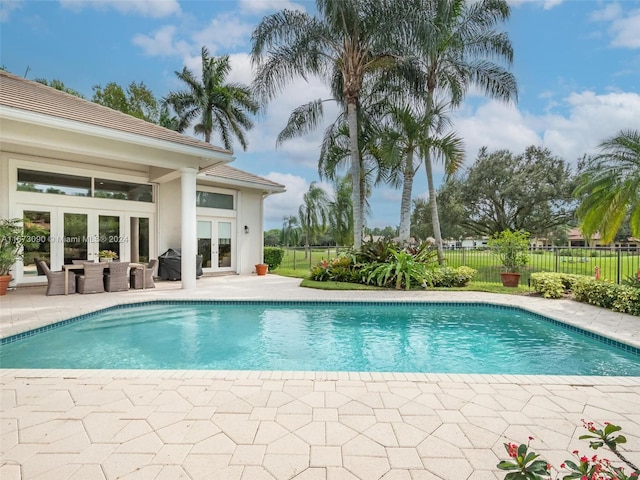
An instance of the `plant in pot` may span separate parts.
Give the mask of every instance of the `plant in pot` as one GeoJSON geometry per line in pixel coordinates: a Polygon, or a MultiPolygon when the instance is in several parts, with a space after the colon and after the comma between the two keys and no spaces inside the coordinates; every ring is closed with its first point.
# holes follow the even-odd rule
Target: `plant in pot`
{"type": "Polygon", "coordinates": [[[504,287],[517,287],[519,283],[521,269],[529,263],[529,233],[522,230],[515,231],[505,230],[495,235],[488,241],[488,245],[492,252],[501,259],[502,267],[501,279],[504,287]]]}
{"type": "Polygon", "coordinates": [[[0,219],[0,295],[6,295],[8,285],[12,278],[10,274],[10,270],[16,262],[22,258],[25,237],[22,225],[22,220],[18,218],[12,219],[0,219]]]}
{"type": "Polygon", "coordinates": [[[99,260],[102,262],[110,262],[114,259],[118,258],[118,254],[116,252],[109,250],[102,250],[98,252],[99,260]]]}

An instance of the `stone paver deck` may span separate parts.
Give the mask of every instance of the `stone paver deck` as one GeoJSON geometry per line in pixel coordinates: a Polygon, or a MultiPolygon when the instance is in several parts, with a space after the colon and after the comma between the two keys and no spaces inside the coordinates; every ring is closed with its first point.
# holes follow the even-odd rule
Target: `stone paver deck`
{"type": "MultiPolygon", "coordinates": [[[[572,450],[594,454],[578,437],[584,433],[581,419],[599,422],[609,421],[621,425],[629,442],[623,447],[630,459],[640,464],[640,378],[320,372],[69,370],[0,370],[0,479],[61,479],[126,479],[349,480],[504,479],[494,465],[505,456],[503,441],[524,441],[533,435],[532,447],[556,466],[569,457],[572,450]]],[[[157,299],[213,298],[218,299],[477,301],[516,305],[640,346],[640,319],[566,300],[551,301],[536,298],[464,292],[328,292],[298,288],[299,280],[270,275],[201,278],[195,291],[182,291],[176,283],[162,282],[154,290],[67,297],[44,297],[44,287],[21,288],[0,299],[0,333],[2,337],[115,304],[157,299]]],[[[605,450],[596,453],[611,458],[605,450]]]]}

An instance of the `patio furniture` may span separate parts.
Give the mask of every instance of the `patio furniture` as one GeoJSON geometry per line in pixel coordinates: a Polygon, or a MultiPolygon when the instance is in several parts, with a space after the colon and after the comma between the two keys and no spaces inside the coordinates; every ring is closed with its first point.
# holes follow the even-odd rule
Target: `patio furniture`
{"type": "Polygon", "coordinates": [[[105,264],[90,262],[84,262],[83,267],[84,273],[77,276],[77,292],[82,294],[95,293],[101,293],[105,292],[103,275],[104,273],[105,264]]]}
{"type": "Polygon", "coordinates": [[[104,272],[104,284],[105,290],[109,292],[124,291],[129,290],[128,275],[127,275],[130,262],[126,261],[127,262],[109,262],[108,272],[104,272]]]}
{"type": "Polygon", "coordinates": [[[147,265],[143,265],[143,268],[132,268],[130,274],[130,285],[132,289],[155,288],[155,285],[153,279],[154,273],[158,260],[153,258],[147,265]]]}
{"type": "MultiPolygon", "coordinates": [[[[46,293],[47,296],[58,295],[65,295],[65,271],[51,271],[45,261],[39,259],[38,264],[46,276],[48,281],[46,293]]],[[[76,276],[72,271],[68,278],[68,284],[72,292],[75,293],[76,283],[76,276]]]]}
{"type": "Polygon", "coordinates": [[[38,276],[45,276],[46,274],[40,264],[41,261],[44,261],[46,265],[50,268],[50,266],[49,262],[40,258],[34,257],[34,263],[36,267],[38,276]]]}

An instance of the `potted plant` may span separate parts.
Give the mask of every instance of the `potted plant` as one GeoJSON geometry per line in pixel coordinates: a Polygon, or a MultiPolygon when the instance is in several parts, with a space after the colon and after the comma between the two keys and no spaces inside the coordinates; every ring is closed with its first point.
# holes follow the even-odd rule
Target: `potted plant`
{"type": "Polygon", "coordinates": [[[268,264],[264,263],[260,264],[256,264],[255,266],[257,275],[266,275],[268,268],[268,264]]]}
{"type": "Polygon", "coordinates": [[[519,283],[521,268],[527,265],[529,258],[528,252],[529,248],[529,233],[521,230],[515,231],[505,230],[493,236],[487,243],[492,252],[501,259],[502,267],[501,279],[504,287],[517,287],[519,283]]]}
{"type": "Polygon", "coordinates": [[[118,258],[118,254],[116,252],[109,250],[102,250],[98,252],[99,260],[102,262],[111,262],[113,259],[118,258]]]}
{"type": "Polygon", "coordinates": [[[25,237],[22,225],[22,220],[18,218],[12,219],[0,219],[0,295],[6,295],[8,285],[12,278],[10,274],[10,270],[16,262],[22,258],[25,237]]]}

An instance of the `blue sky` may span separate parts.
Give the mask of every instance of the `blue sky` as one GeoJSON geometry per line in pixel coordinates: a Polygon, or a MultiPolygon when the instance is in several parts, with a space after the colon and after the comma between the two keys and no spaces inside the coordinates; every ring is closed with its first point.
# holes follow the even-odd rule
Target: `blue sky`
{"type": "MultiPolygon", "coordinates": [[[[599,142],[625,128],[640,128],[640,0],[605,1],[593,0],[511,0],[512,16],[504,27],[513,42],[515,57],[512,69],[519,84],[519,100],[516,105],[490,101],[472,90],[454,117],[455,129],[465,142],[467,165],[471,164],[482,146],[521,152],[529,145],[542,145],[573,165],[583,154],[594,152],[599,142]]],[[[90,98],[93,85],[114,81],[124,86],[133,81],[144,81],[158,97],[181,87],[173,72],[186,66],[198,72],[200,48],[205,44],[213,55],[230,54],[233,70],[229,80],[251,83],[249,53],[251,32],[263,16],[288,7],[313,11],[313,2],[278,0],[199,1],[159,0],[0,0],[0,63],[13,73],[34,78],[58,79],[90,98]]],[[[287,185],[287,193],[268,198],[265,205],[265,228],[279,228],[285,215],[295,214],[311,181],[317,181],[317,159],[322,130],[275,148],[275,139],[294,107],[317,98],[327,98],[327,89],[320,81],[292,81],[285,93],[273,101],[249,134],[249,150],[236,149],[234,166],[287,185]]],[[[372,214],[366,221],[370,227],[399,224],[400,191],[384,186],[376,188],[370,201],[372,214]]],[[[418,171],[413,197],[427,194],[424,169],[418,171]]],[[[336,109],[328,108],[325,117],[332,121],[336,109]]],[[[436,176],[441,182],[442,170],[436,167],[436,176]]]]}

